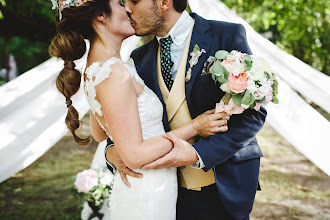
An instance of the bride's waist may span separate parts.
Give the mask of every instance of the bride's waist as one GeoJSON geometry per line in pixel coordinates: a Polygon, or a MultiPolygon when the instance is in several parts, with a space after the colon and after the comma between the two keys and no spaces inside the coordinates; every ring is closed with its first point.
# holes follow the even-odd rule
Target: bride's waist
{"type": "Polygon", "coordinates": [[[152,138],[158,136],[165,134],[165,130],[164,129],[163,124],[157,124],[159,125],[146,126],[142,126],[142,130],[143,138],[146,139],[152,138]]]}
{"type": "MultiPolygon", "coordinates": [[[[164,169],[150,170],[136,169],[132,170],[143,175],[143,177],[141,178],[136,178],[129,176],[126,177],[129,179],[129,182],[134,181],[134,182],[137,181],[137,182],[142,181],[146,182],[153,181],[159,181],[161,182],[165,180],[176,179],[177,177],[177,168],[162,168],[164,169]]],[[[118,177],[120,178],[120,177],[117,172],[118,177]]]]}
{"type": "MultiPolygon", "coordinates": [[[[134,171],[142,174],[144,176],[141,178],[136,178],[129,176],[127,176],[127,178],[132,187],[131,186],[130,190],[136,189],[134,190],[144,190],[148,192],[154,192],[154,191],[159,189],[160,188],[175,189],[177,186],[177,173],[176,168],[163,168],[165,169],[154,170],[150,170],[134,169],[134,171]]],[[[117,172],[115,179],[113,187],[117,189],[118,190],[129,190],[124,184],[119,174],[117,172]]]]}

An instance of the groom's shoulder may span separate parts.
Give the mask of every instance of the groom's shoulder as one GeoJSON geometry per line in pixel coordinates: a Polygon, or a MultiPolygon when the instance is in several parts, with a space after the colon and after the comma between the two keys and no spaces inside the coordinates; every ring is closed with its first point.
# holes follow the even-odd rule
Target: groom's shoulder
{"type": "Polygon", "coordinates": [[[193,14],[193,18],[194,16],[196,20],[197,19],[201,22],[197,22],[201,25],[205,25],[206,22],[208,24],[210,29],[214,32],[223,32],[221,33],[228,31],[232,31],[236,29],[236,28],[240,28],[243,27],[242,24],[229,22],[216,20],[208,20],[196,14],[193,14]]]}
{"type": "Polygon", "coordinates": [[[235,30],[236,28],[243,27],[242,24],[237,23],[233,23],[224,21],[211,20],[207,20],[211,28],[212,29],[216,32],[222,32],[230,30],[235,30]]]}
{"type": "Polygon", "coordinates": [[[131,57],[135,60],[140,58],[144,58],[143,57],[148,51],[151,45],[153,40],[152,40],[147,43],[139,47],[134,50],[133,51],[131,55],[131,57]]]}

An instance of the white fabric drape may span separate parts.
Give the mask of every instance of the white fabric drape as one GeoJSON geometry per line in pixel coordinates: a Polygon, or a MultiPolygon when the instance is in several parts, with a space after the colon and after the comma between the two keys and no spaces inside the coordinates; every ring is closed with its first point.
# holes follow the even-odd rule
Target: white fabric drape
{"type": "MultiPolygon", "coordinates": [[[[16,173],[28,166],[41,156],[68,132],[64,121],[67,111],[64,98],[56,89],[54,82],[56,76],[63,69],[63,61],[51,58],[38,66],[21,75],[17,78],[0,87],[0,183],[4,181],[16,173]]],[[[85,115],[89,108],[81,88],[78,93],[74,96],[72,100],[81,118],[85,115]]],[[[127,60],[132,50],[134,49],[140,38],[135,36],[126,40],[123,44],[121,54],[122,58],[127,60]]],[[[76,62],[77,69],[85,69],[86,59],[86,55],[76,62]]]]}
{"type": "Polygon", "coordinates": [[[279,78],[279,93],[278,97],[280,101],[279,105],[270,104],[267,108],[268,112],[268,116],[267,120],[273,128],[274,128],[297,149],[317,166],[330,176],[330,164],[327,159],[330,154],[330,123],[299,96],[296,92],[297,91],[330,113],[330,77],[318,71],[304,63],[298,59],[282,50],[259,34],[248,24],[241,18],[232,11],[224,4],[218,0],[188,0],[192,11],[207,19],[214,20],[219,20],[243,24],[247,32],[248,41],[252,51],[255,55],[263,57],[271,63],[272,68],[279,78]]]}

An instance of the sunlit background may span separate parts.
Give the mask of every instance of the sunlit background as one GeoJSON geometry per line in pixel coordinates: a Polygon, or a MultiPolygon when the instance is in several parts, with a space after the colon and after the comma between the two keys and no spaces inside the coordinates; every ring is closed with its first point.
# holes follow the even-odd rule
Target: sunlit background
{"type": "MultiPolygon", "coordinates": [[[[257,0],[253,1],[241,0],[190,0],[187,11],[196,12],[204,18],[243,23],[247,30],[248,40],[254,54],[264,56],[270,61],[281,82],[280,107],[270,106],[268,121],[257,137],[265,156],[262,160],[260,179],[262,191],[257,193],[251,219],[330,219],[330,164],[327,159],[330,155],[330,66],[330,5],[328,0],[257,0]]],[[[49,58],[48,47],[55,32],[54,13],[49,0],[0,0],[0,183],[0,219],[80,219],[84,197],[72,193],[72,177],[82,170],[87,169],[96,161],[94,156],[99,144],[94,141],[88,148],[81,148],[75,144],[65,128],[64,117],[66,110],[64,98],[53,89],[53,79],[62,67],[61,61],[49,58]]],[[[153,36],[140,38],[134,37],[129,39],[124,46],[122,52],[123,58],[128,58],[131,51],[149,41],[153,36]]],[[[84,120],[83,134],[89,135],[89,119],[88,108],[85,101],[79,101],[79,93],[74,102],[84,120]]],[[[84,59],[77,62],[78,68],[84,68],[84,59]]]]}

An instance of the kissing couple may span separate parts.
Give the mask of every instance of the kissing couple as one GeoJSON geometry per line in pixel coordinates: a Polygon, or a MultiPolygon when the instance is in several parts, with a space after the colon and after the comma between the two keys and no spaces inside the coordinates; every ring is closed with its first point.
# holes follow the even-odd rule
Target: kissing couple
{"type": "Polygon", "coordinates": [[[75,134],[80,125],[78,113],[72,104],[71,98],[79,89],[81,80],[83,80],[86,97],[90,106],[91,132],[95,140],[100,142],[109,139],[105,152],[108,167],[115,175],[110,200],[110,210],[103,219],[122,220],[223,220],[231,219],[246,220],[251,212],[256,192],[259,186],[258,182],[261,152],[255,136],[264,125],[267,113],[263,107],[258,111],[249,108],[241,114],[231,116],[225,113],[215,113],[214,107],[224,94],[210,76],[202,74],[204,63],[219,50],[237,50],[247,54],[251,54],[246,38],[244,27],[240,24],[206,20],[198,15],[186,12],[187,0],[52,0],[54,8],[59,9],[55,16],[57,29],[57,33],[49,49],[51,55],[64,60],[64,68],[59,74],[56,80],[57,89],[65,96],[68,109],[66,123],[71,132],[76,143],[86,145],[90,143],[90,138],[82,138],[75,134]],[[123,62],[119,54],[123,40],[135,34],[139,36],[155,35],[154,39],[133,51],[129,62],[123,62]],[[85,38],[91,42],[87,60],[87,68],[82,72],[76,69],[74,61],[82,57],[86,51],[85,38]],[[196,45],[200,48],[196,62],[191,65],[191,53],[196,45]]]}

